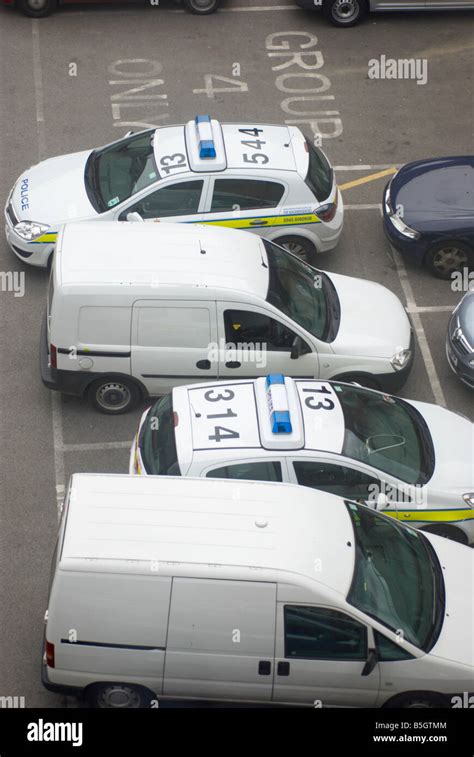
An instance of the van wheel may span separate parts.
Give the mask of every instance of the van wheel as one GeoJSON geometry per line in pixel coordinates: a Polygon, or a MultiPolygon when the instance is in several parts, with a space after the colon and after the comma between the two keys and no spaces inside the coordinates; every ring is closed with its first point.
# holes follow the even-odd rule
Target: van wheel
{"type": "Polygon", "coordinates": [[[438,524],[436,524],[421,528],[421,530],[449,539],[461,544],[468,545],[468,538],[466,534],[459,529],[453,526],[438,524]]]}
{"type": "Polygon", "coordinates": [[[18,0],[18,6],[25,16],[38,18],[48,16],[55,10],[57,5],[56,0],[18,0]]]}
{"type": "Polygon", "coordinates": [[[145,708],[149,706],[151,699],[151,693],[140,687],[127,684],[113,683],[108,684],[99,684],[91,686],[86,692],[86,699],[89,706],[96,708],[126,709],[131,708],[145,708]]]}
{"type": "Polygon", "coordinates": [[[213,13],[217,8],[221,0],[184,0],[184,5],[191,13],[203,15],[213,13]]]}
{"type": "Polygon", "coordinates": [[[352,27],[359,23],[367,14],[368,10],[366,0],[323,0],[323,13],[328,20],[334,25],[341,27],[352,27]]]}
{"type": "Polygon", "coordinates": [[[473,251],[466,244],[454,240],[439,243],[428,250],[424,259],[424,263],[430,272],[437,277],[445,280],[449,280],[454,272],[462,272],[464,267],[472,268],[474,261],[473,251]]]}
{"type": "Polygon", "coordinates": [[[441,695],[430,692],[412,692],[395,697],[383,706],[386,708],[410,708],[414,709],[441,708],[447,708],[447,700],[441,695]]]}
{"type": "Polygon", "coordinates": [[[272,240],[277,244],[283,247],[309,265],[315,266],[317,253],[317,250],[314,244],[304,237],[296,236],[285,236],[272,240]]]}
{"type": "Polygon", "coordinates": [[[122,414],[127,412],[134,408],[141,398],[141,394],[139,389],[135,383],[123,378],[115,378],[105,377],[92,383],[88,390],[88,398],[90,403],[96,410],[105,414],[114,415],[122,414]]]}

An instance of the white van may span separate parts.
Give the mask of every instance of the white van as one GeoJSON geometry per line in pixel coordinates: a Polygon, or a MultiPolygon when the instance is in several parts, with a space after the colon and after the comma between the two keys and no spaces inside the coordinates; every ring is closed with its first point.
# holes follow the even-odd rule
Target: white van
{"type": "Polygon", "coordinates": [[[472,690],[474,671],[472,583],[474,552],[466,546],[404,526],[368,508],[330,494],[288,484],[127,475],[74,474],[67,493],[53,565],[45,630],[42,680],[51,691],[85,695],[88,702],[98,707],[156,707],[160,698],[172,698],[317,706],[449,706],[453,697],[472,690]]]}
{"type": "Polygon", "coordinates": [[[48,387],[77,396],[87,395],[98,411],[115,414],[127,411],[142,397],[167,393],[176,385],[219,379],[252,378],[278,372],[302,378],[340,378],[394,391],[404,385],[413,361],[413,338],[408,317],[400,301],[392,292],[373,282],[317,271],[274,243],[241,231],[175,224],[85,223],[66,225],[60,233],[51,274],[47,313],[41,337],[41,368],[43,381],[48,387]]]}

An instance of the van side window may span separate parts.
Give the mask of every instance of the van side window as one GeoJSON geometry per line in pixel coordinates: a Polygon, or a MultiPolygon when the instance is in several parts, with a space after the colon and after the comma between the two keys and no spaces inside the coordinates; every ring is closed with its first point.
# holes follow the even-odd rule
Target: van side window
{"type": "Polygon", "coordinates": [[[144,219],[148,219],[171,216],[175,216],[197,214],[199,206],[204,180],[193,180],[195,181],[180,182],[163,187],[153,192],[136,203],[125,211],[124,216],[131,212],[138,212],[144,219]]]}
{"type": "Polygon", "coordinates": [[[349,467],[323,462],[309,461],[293,461],[294,468],[298,484],[327,492],[350,499],[366,501],[375,497],[373,493],[382,491],[380,481],[376,478],[349,467]]]}
{"type": "Polygon", "coordinates": [[[285,641],[285,657],[290,658],[316,659],[327,660],[367,660],[367,630],[365,626],[340,612],[322,607],[286,605],[284,609],[285,641]]]}
{"type": "Polygon", "coordinates": [[[248,479],[251,480],[282,482],[282,478],[281,463],[274,461],[264,461],[252,463],[241,463],[217,468],[207,473],[205,477],[216,478],[248,479]]]}
{"type": "Polygon", "coordinates": [[[237,204],[239,210],[246,210],[276,207],[284,194],[285,188],[279,183],[267,181],[240,179],[217,179],[215,182],[211,208],[211,212],[234,211],[237,204]]]}
{"type": "Polygon", "coordinates": [[[245,310],[225,310],[224,315],[226,344],[235,345],[238,349],[242,344],[258,343],[268,350],[277,351],[290,351],[296,334],[285,326],[274,319],[263,314],[245,310]]]}

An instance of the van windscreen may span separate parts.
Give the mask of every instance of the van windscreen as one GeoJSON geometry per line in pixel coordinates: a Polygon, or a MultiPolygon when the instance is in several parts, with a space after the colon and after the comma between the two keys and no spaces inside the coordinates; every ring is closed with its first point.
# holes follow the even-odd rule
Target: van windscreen
{"type": "Polygon", "coordinates": [[[175,432],[173,415],[172,394],[171,393],[160,398],[150,410],[142,428],[139,441],[141,455],[145,469],[149,475],[181,475],[178,462],[175,438],[175,432]]]}

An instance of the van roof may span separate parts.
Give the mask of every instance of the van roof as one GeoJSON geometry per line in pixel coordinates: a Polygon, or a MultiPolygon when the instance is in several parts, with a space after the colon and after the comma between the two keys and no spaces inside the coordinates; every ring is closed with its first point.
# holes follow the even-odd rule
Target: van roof
{"type": "Polygon", "coordinates": [[[62,285],[130,285],[137,284],[157,290],[161,286],[175,286],[194,289],[201,286],[215,289],[238,290],[266,298],[268,286],[268,272],[266,251],[260,237],[225,228],[207,228],[202,225],[171,224],[147,222],[104,222],[92,221],[65,224],[59,243],[56,266],[58,279],[62,285]]]}
{"type": "Polygon", "coordinates": [[[243,579],[256,580],[256,569],[290,572],[316,581],[345,596],[349,590],[354,566],[354,536],[350,518],[343,500],[330,494],[290,484],[161,476],[134,476],[114,474],[74,474],[71,479],[67,519],[61,557],[61,569],[92,570],[91,560],[117,561],[116,572],[129,572],[131,561],[159,561],[165,574],[170,572],[169,563],[184,563],[189,569],[189,575],[196,576],[213,566],[215,578],[229,566],[241,569],[243,579]]]}

